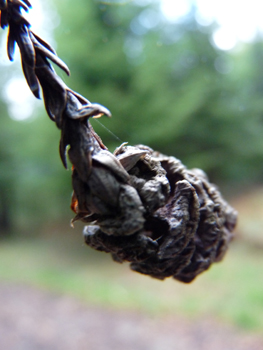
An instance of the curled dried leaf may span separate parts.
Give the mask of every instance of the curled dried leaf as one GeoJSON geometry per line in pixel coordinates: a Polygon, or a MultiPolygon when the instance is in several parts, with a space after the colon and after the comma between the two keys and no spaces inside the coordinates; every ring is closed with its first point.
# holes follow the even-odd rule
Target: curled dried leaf
{"type": "Polygon", "coordinates": [[[34,69],[22,61],[22,67],[24,75],[29,86],[32,92],[35,96],[35,97],[39,99],[40,97],[40,87],[38,81],[38,80],[36,77],[34,69]]]}
{"type": "Polygon", "coordinates": [[[7,0],[0,0],[0,10],[3,10],[7,8],[7,0]]]}
{"type": "Polygon", "coordinates": [[[35,49],[41,56],[49,59],[59,67],[68,75],[70,75],[70,72],[66,64],[56,55],[54,50],[42,40],[40,41],[38,41],[36,36],[32,33],[30,31],[30,38],[34,47],[34,51],[35,49]],[[48,48],[46,47],[49,46],[48,48]]]}
{"type": "Polygon", "coordinates": [[[15,47],[15,41],[16,43],[15,37],[15,33],[13,29],[12,31],[12,27],[9,27],[9,31],[8,35],[7,46],[8,56],[10,61],[13,61],[14,57],[15,47]]]}

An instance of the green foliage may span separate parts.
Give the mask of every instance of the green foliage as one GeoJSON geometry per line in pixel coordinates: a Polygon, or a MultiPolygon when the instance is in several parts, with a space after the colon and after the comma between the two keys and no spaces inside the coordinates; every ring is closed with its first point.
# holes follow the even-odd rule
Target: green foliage
{"type": "Polygon", "coordinates": [[[0,204],[0,236],[4,235],[5,230],[9,233],[19,227],[21,232],[35,228],[39,225],[52,220],[57,220],[65,216],[70,213],[69,204],[65,206],[65,203],[69,203],[71,190],[70,183],[70,173],[66,173],[63,169],[58,153],[58,148],[59,132],[42,112],[32,120],[18,122],[10,119],[6,111],[3,104],[0,105],[4,111],[1,115],[0,144],[1,159],[0,186],[1,199],[0,204]]]}
{"type": "MultiPolygon", "coordinates": [[[[56,34],[60,54],[69,65],[72,73],[69,84],[93,101],[98,101],[108,107],[112,112],[114,119],[101,121],[122,140],[132,144],[143,143],[161,151],[179,158],[190,167],[200,167],[207,171],[214,181],[221,183],[242,184],[259,181],[263,178],[261,163],[263,159],[262,135],[263,127],[261,117],[263,106],[261,96],[263,87],[262,82],[262,42],[248,45],[233,53],[221,52],[211,44],[211,38],[214,27],[202,27],[195,21],[195,9],[179,23],[168,23],[161,17],[157,2],[144,6],[139,6],[131,2],[124,5],[109,5],[96,1],[77,0],[72,8],[69,1],[56,0],[58,10],[61,15],[61,22],[56,34]],[[156,25],[150,25],[152,16],[156,16],[156,25]],[[68,11],[69,6],[73,11],[68,11]]],[[[101,135],[106,144],[113,147],[116,143],[112,136],[95,124],[95,128],[101,135]]]]}
{"type": "MultiPolygon", "coordinates": [[[[146,6],[139,6],[137,2],[125,2],[121,4],[91,0],[75,0],[73,5],[69,0],[56,0],[55,4],[60,17],[60,23],[55,32],[58,54],[68,65],[71,71],[71,78],[56,70],[69,86],[92,101],[102,103],[111,110],[113,118],[100,120],[110,132],[94,120],[92,124],[107,146],[112,150],[122,142],[127,141],[131,144],[144,143],[164,153],[178,157],[189,167],[199,167],[205,170],[213,181],[232,189],[262,181],[263,142],[262,135],[263,130],[262,115],[263,71],[262,67],[263,43],[259,39],[254,43],[241,46],[231,53],[220,51],[211,44],[211,37],[215,26],[202,27],[195,21],[195,8],[178,23],[169,23],[162,17],[156,0],[146,6]]],[[[1,118],[0,141],[0,198],[0,208],[1,216],[27,230],[30,226],[66,216],[69,220],[71,216],[69,209],[70,195],[70,173],[64,171],[58,156],[59,132],[43,111],[36,111],[34,120],[15,122],[8,118],[5,104],[1,101],[0,108],[1,118]]],[[[8,79],[7,67],[1,67],[1,84],[8,79]]],[[[0,220],[1,229],[6,224],[0,220]]]]}

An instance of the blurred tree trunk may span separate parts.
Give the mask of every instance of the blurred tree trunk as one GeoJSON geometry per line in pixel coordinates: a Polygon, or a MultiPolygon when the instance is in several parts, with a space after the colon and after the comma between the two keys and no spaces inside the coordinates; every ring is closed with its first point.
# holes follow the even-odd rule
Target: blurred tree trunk
{"type": "Polygon", "coordinates": [[[0,239],[8,237],[11,235],[12,227],[11,218],[10,203],[8,193],[8,189],[5,187],[0,187],[0,239]]]}

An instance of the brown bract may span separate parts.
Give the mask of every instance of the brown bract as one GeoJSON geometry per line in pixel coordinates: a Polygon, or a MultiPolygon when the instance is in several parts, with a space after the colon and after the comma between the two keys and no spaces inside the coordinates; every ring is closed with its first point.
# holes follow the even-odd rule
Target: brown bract
{"type": "Polygon", "coordinates": [[[124,165],[125,154],[129,159],[133,151],[136,156],[140,152],[148,152],[141,156],[132,167],[126,166],[130,177],[129,185],[136,189],[142,204],[144,221],[140,230],[126,237],[119,238],[117,233],[107,231],[107,219],[101,217],[91,226],[87,226],[84,231],[86,243],[96,249],[112,253],[113,259],[120,262],[127,261],[131,262],[131,268],[136,271],[160,279],[172,276],[176,279],[185,282],[190,282],[199,274],[208,268],[214,262],[221,261],[232,237],[231,233],[235,226],[237,214],[221,196],[216,187],[209,182],[204,172],[198,169],[188,170],[178,159],[160,154],[145,146],[140,145],[135,147],[124,146],[117,150],[116,155],[124,165]]]}
{"type": "Polygon", "coordinates": [[[0,0],[0,24],[2,28],[8,27],[8,56],[12,61],[16,42],[20,50],[22,67],[29,87],[35,96],[39,99],[41,87],[47,113],[61,131],[60,154],[63,164],[67,169],[67,155],[72,165],[72,176],[73,192],[71,206],[76,215],[72,221],[81,220],[88,224],[84,230],[85,242],[95,249],[111,253],[114,260],[119,262],[130,261],[132,270],[160,279],[172,276],[183,282],[190,282],[213,263],[221,260],[232,237],[232,232],[236,224],[237,214],[222,197],[216,186],[210,183],[203,171],[198,169],[188,170],[178,159],[155,152],[147,146],[139,145],[134,147],[122,144],[112,155],[88,122],[90,117],[110,116],[109,110],[99,104],[93,103],[69,88],[55,72],[49,61],[54,63],[69,75],[69,70],[65,64],[57,55],[53,48],[30,30],[30,25],[22,15],[21,9],[27,11],[31,6],[28,0],[0,0]]]}

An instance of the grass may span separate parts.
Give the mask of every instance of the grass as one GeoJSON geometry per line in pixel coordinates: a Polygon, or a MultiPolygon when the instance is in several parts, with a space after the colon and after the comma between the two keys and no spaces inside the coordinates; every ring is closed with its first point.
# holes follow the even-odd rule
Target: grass
{"type": "Polygon", "coordinates": [[[37,239],[20,239],[4,242],[0,245],[0,280],[5,281],[25,283],[60,293],[65,293],[76,297],[87,303],[115,309],[131,309],[146,313],[169,315],[176,314],[191,317],[212,317],[248,329],[258,331],[263,328],[263,276],[262,272],[263,260],[262,252],[245,245],[242,241],[233,242],[231,248],[223,262],[213,265],[211,269],[198,277],[192,284],[185,285],[171,279],[160,281],[130,271],[128,265],[114,263],[107,254],[93,251],[83,244],[79,229],[64,231],[63,236],[52,229],[53,235],[47,234],[37,239]],[[80,234],[75,236],[76,231],[80,234]]]}

